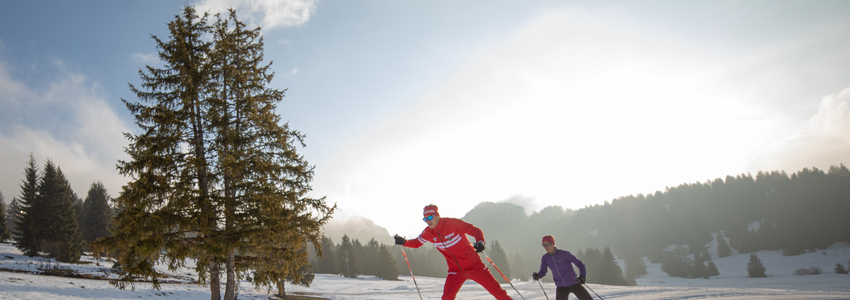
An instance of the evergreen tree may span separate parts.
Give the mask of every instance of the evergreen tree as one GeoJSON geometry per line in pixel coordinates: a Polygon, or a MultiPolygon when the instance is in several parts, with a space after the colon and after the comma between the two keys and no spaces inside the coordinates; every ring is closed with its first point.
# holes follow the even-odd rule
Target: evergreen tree
{"type": "Polygon", "coordinates": [[[513,276],[523,281],[528,281],[532,272],[537,270],[532,271],[528,264],[526,262],[519,254],[520,253],[515,253],[512,257],[510,264],[512,268],[512,272],[513,276]]]}
{"type": "Polygon", "coordinates": [[[108,236],[112,223],[112,210],[108,202],[110,198],[105,187],[101,181],[92,183],[83,204],[83,218],[82,227],[83,239],[88,242],[92,242],[104,236],[108,236]]]}
{"type": "Polygon", "coordinates": [[[834,269],[837,274],[848,274],[848,270],[840,263],[837,263],[834,269]]]}
{"type": "Polygon", "coordinates": [[[75,196],[61,169],[55,166],[49,159],[45,164],[42,177],[39,183],[36,204],[31,207],[33,213],[39,222],[36,226],[37,236],[36,241],[39,250],[47,253],[50,257],[63,262],[78,262],[81,255],[82,242],[79,230],[75,204],[75,196]]]}
{"type": "Polygon", "coordinates": [[[695,253],[694,255],[693,266],[690,273],[688,277],[697,278],[708,278],[709,274],[708,270],[705,264],[705,259],[702,253],[695,253]]]}
{"type": "Polygon", "coordinates": [[[155,287],[159,287],[159,274],[152,269],[155,261],[162,261],[172,268],[182,267],[186,259],[195,259],[200,281],[210,285],[211,299],[221,299],[221,265],[227,273],[224,300],[236,299],[236,279],[252,270],[261,270],[266,274],[253,284],[275,286],[288,275],[297,274],[298,262],[308,254],[300,249],[306,240],[317,246],[322,223],[326,223],[335,208],[326,206],[325,199],[307,198],[314,170],[296,150],[297,145],[303,146],[303,135],[281,124],[275,105],[283,98],[283,91],[265,88],[272,78],[268,65],[261,66],[263,47],[260,29],[246,30],[232,10],[212,26],[207,24],[207,15],[200,16],[188,5],[168,25],[170,40],[154,37],[164,68],[150,67],[141,72],[142,88],[130,87],[141,102],[133,103],[122,99],[142,130],[140,135],[125,134],[132,144],[125,148],[132,160],[119,162],[119,172],[132,178],[115,201],[123,209],[116,217],[115,234],[96,244],[118,253],[118,261],[125,273],[117,283],[122,288],[137,277],[149,278],[155,287]],[[204,41],[203,37],[213,37],[213,42],[204,41]]]}
{"type": "Polygon", "coordinates": [[[387,280],[398,280],[399,272],[396,261],[390,253],[388,248],[386,244],[381,244],[375,258],[375,276],[382,279],[387,280]]]}
{"type": "Polygon", "coordinates": [[[636,280],[639,276],[647,274],[646,265],[642,257],[639,257],[635,255],[630,256],[626,256],[624,260],[626,267],[625,273],[626,273],[625,277],[627,281],[630,285],[636,285],[636,280]]]}
{"type": "Polygon", "coordinates": [[[624,277],[622,270],[614,257],[613,253],[609,247],[605,247],[602,253],[602,256],[600,261],[601,265],[598,269],[600,272],[598,281],[594,281],[601,284],[618,285],[629,285],[624,277]]]}
{"type": "Polygon", "coordinates": [[[336,264],[336,253],[334,245],[331,239],[328,237],[323,236],[321,242],[321,250],[316,261],[316,273],[333,274],[339,274],[336,264]]]}
{"type": "Polygon", "coordinates": [[[720,274],[718,269],[714,263],[712,262],[714,261],[709,260],[707,265],[708,275],[707,277],[706,275],[706,279],[708,279],[708,276],[717,276],[720,274]]]}
{"type": "Polygon", "coordinates": [[[7,219],[7,223],[11,233],[12,237],[19,234],[16,224],[18,223],[21,215],[21,211],[20,204],[17,197],[13,197],[12,201],[9,206],[8,213],[9,218],[7,219]]]}
{"type": "Polygon", "coordinates": [[[767,277],[766,273],[766,269],[758,257],[755,253],[751,253],[749,261],[747,265],[748,277],[767,277]]]}
{"type": "Polygon", "coordinates": [[[297,259],[283,260],[271,260],[255,265],[255,272],[253,272],[253,278],[252,282],[267,282],[275,278],[281,278],[276,283],[278,290],[278,296],[282,297],[286,297],[285,288],[285,283],[288,282],[292,284],[309,287],[315,276],[312,270],[312,266],[307,262],[308,252],[306,241],[300,248],[297,259]],[[280,266],[283,264],[289,264],[286,266],[280,266]],[[278,272],[287,272],[282,274],[278,272]]]}
{"type": "Polygon", "coordinates": [[[732,255],[732,250],[731,248],[726,241],[724,236],[722,232],[718,232],[717,235],[718,244],[717,249],[718,256],[722,258],[727,257],[732,255]]]}
{"type": "Polygon", "coordinates": [[[499,269],[503,275],[509,279],[511,278],[511,267],[507,255],[504,250],[501,246],[498,240],[494,240],[492,245],[490,245],[489,256],[492,261],[498,268],[498,270],[495,268],[491,268],[490,271],[497,280],[501,283],[507,283],[504,278],[500,273],[499,275],[499,269]]]}
{"type": "Polygon", "coordinates": [[[24,171],[25,178],[22,180],[21,193],[17,200],[18,207],[20,212],[15,223],[18,233],[13,236],[13,242],[17,249],[21,250],[23,254],[32,257],[38,255],[39,249],[37,245],[37,239],[39,235],[36,226],[41,220],[36,219],[39,215],[33,211],[34,204],[38,209],[37,201],[38,179],[37,168],[34,157],[30,154],[27,166],[24,171]]]}
{"type": "Polygon", "coordinates": [[[0,242],[3,242],[7,240],[11,237],[11,231],[8,226],[9,222],[7,216],[7,212],[5,200],[1,191],[0,193],[0,242]]]}
{"type": "Polygon", "coordinates": [[[692,272],[694,264],[692,259],[688,258],[688,247],[676,246],[675,248],[663,251],[661,265],[661,270],[672,277],[692,277],[692,272]]]}
{"type": "Polygon", "coordinates": [[[337,269],[346,277],[353,278],[357,278],[357,276],[360,272],[357,256],[350,238],[346,235],[344,235],[340,244],[337,248],[337,269]]]}
{"type": "Polygon", "coordinates": [[[373,238],[363,247],[362,252],[357,254],[361,262],[360,267],[363,274],[373,275],[377,275],[376,271],[377,259],[380,250],[380,246],[378,242],[373,238]]]}

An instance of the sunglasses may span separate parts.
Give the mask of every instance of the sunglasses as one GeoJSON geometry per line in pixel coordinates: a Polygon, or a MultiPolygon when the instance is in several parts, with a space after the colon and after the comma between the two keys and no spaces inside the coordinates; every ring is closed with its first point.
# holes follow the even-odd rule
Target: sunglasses
{"type": "Polygon", "coordinates": [[[426,222],[434,219],[434,215],[430,215],[427,217],[423,218],[423,222],[424,221],[426,222]]]}
{"type": "Polygon", "coordinates": [[[548,247],[554,245],[551,243],[546,243],[541,245],[544,247],[548,247]]]}

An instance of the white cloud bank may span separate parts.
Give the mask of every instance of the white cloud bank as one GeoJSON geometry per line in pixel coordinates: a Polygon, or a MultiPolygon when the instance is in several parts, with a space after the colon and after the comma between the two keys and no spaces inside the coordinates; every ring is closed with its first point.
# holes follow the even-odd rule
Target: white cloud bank
{"type": "Polygon", "coordinates": [[[54,69],[59,75],[56,80],[39,87],[29,87],[11,77],[7,66],[0,61],[0,118],[0,171],[0,188],[8,202],[20,193],[19,184],[23,178],[23,171],[31,153],[40,168],[48,158],[62,169],[78,196],[84,197],[92,182],[102,181],[112,196],[117,196],[120,186],[127,181],[114,170],[117,160],[124,157],[122,145],[128,144],[122,133],[129,131],[125,124],[110,107],[97,84],[90,82],[84,75],[67,70],[60,61],[54,62],[54,69]]]}
{"type": "MultiPolygon", "coordinates": [[[[706,180],[752,170],[752,156],[790,134],[789,128],[800,128],[790,117],[765,113],[749,91],[776,87],[749,87],[735,82],[742,76],[753,78],[772,76],[768,73],[741,72],[770,61],[778,49],[759,49],[774,54],[765,57],[754,53],[714,53],[647,34],[568,11],[554,11],[497,45],[483,50],[459,72],[419,100],[417,105],[390,117],[381,126],[340,148],[337,154],[317,170],[316,193],[387,227],[390,233],[417,234],[424,225],[417,222],[423,206],[431,202],[440,206],[442,216],[460,217],[478,203],[519,197],[533,199],[536,207],[550,205],[578,208],[629,194],[650,193],[669,185],[706,180]]],[[[843,151],[835,144],[825,144],[832,152],[843,151]]],[[[777,165],[762,165],[770,171],[777,165]]]]}
{"type": "Polygon", "coordinates": [[[278,27],[290,27],[299,26],[307,22],[312,14],[316,11],[316,0],[238,0],[234,1],[218,0],[202,0],[196,4],[196,9],[200,12],[209,12],[213,14],[220,12],[224,13],[230,8],[236,9],[238,16],[254,26],[260,25],[266,30],[278,27]]]}
{"type": "Polygon", "coordinates": [[[795,171],[804,168],[818,167],[824,169],[831,165],[844,164],[850,164],[850,86],[836,94],[824,97],[820,102],[817,108],[817,112],[809,118],[806,124],[786,138],[777,141],[770,146],[757,161],[762,165],[773,165],[778,166],[782,169],[795,171]]]}

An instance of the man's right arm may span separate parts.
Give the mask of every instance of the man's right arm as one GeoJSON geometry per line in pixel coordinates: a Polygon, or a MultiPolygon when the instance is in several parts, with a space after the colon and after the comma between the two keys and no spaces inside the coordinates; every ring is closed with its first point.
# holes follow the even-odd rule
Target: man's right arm
{"type": "Polygon", "coordinates": [[[411,248],[418,248],[422,246],[423,244],[421,234],[418,238],[410,240],[407,240],[402,237],[398,235],[393,236],[395,240],[395,244],[411,248]]]}
{"type": "Polygon", "coordinates": [[[545,260],[545,256],[541,258],[541,261],[540,270],[537,272],[540,278],[544,277],[546,275],[547,271],[547,264],[545,260]]]}

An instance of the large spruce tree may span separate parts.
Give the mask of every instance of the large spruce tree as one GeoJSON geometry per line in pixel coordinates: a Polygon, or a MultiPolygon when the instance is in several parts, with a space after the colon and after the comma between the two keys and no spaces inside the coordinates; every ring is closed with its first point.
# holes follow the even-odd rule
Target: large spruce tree
{"type": "Polygon", "coordinates": [[[124,101],[142,131],[141,135],[125,134],[132,142],[126,149],[132,160],[119,162],[119,173],[132,177],[117,199],[117,204],[124,209],[116,216],[117,224],[114,235],[98,244],[118,252],[118,261],[126,272],[119,283],[121,287],[138,275],[149,278],[157,288],[160,280],[153,268],[156,261],[165,261],[171,269],[182,266],[186,258],[196,259],[201,281],[209,284],[213,300],[220,299],[220,271],[223,265],[227,277],[224,299],[236,299],[236,282],[243,272],[262,270],[266,276],[253,283],[271,286],[296,273],[299,264],[275,262],[307,261],[307,252],[301,251],[306,240],[318,245],[321,227],[329,218],[335,207],[327,207],[324,198],[308,198],[314,170],[296,150],[303,145],[303,135],[282,123],[276,112],[276,104],[283,99],[283,91],[267,88],[272,78],[269,65],[262,65],[263,46],[259,28],[247,30],[232,10],[212,26],[190,6],[186,6],[181,14],[168,24],[170,39],[164,41],[154,36],[164,68],[149,67],[140,72],[142,83],[140,88],[130,86],[141,102],[124,101]]]}
{"type": "Polygon", "coordinates": [[[35,204],[30,207],[30,216],[37,220],[35,226],[37,251],[45,252],[52,258],[64,262],[78,262],[81,255],[82,244],[75,204],[76,198],[68,182],[60,168],[55,166],[50,159],[45,164],[41,179],[39,182],[35,204]]]}

